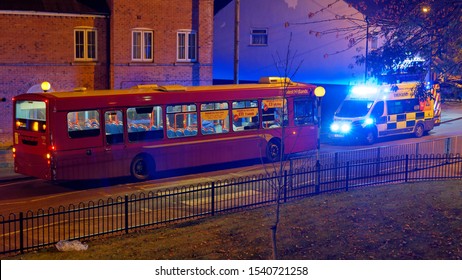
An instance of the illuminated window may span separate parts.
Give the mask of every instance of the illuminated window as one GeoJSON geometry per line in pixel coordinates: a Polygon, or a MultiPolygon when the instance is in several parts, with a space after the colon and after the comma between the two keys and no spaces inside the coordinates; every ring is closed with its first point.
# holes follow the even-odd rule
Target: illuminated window
{"type": "Polygon", "coordinates": [[[233,131],[239,131],[250,130],[259,128],[259,120],[258,103],[255,99],[251,101],[241,101],[233,102],[232,108],[233,124],[233,131]]]}
{"type": "Polygon", "coordinates": [[[93,61],[97,60],[97,33],[95,29],[89,28],[79,28],[74,30],[74,42],[75,46],[74,50],[75,60],[82,61],[93,61]]]}
{"type": "Polygon", "coordinates": [[[128,137],[130,142],[152,140],[158,139],[162,139],[164,134],[163,133],[162,106],[153,106],[147,107],[127,108],[127,115],[128,137]]]}
{"type": "Polygon", "coordinates": [[[46,122],[46,103],[42,101],[18,101],[16,104],[15,128],[19,130],[25,130],[39,132],[45,132],[47,123],[46,122]]]}
{"type": "Polygon", "coordinates": [[[70,138],[77,138],[92,137],[100,135],[99,112],[95,110],[90,110],[86,111],[79,111],[69,112],[67,115],[67,120],[68,134],[70,138]]]}
{"type": "Polygon", "coordinates": [[[197,135],[197,112],[195,104],[188,104],[184,105],[177,105],[167,106],[166,110],[167,112],[166,116],[167,124],[167,137],[170,138],[184,137],[193,136],[197,135]]]}
{"type": "Polygon", "coordinates": [[[216,103],[209,103],[201,104],[201,133],[204,135],[208,134],[229,133],[229,119],[228,102],[218,102],[216,103]]]}
{"type": "Polygon", "coordinates": [[[283,99],[268,99],[262,101],[262,127],[266,129],[273,128],[278,128],[283,125],[287,125],[288,121],[287,110],[287,101],[283,99]],[[285,110],[285,115],[284,113],[285,110]]]}
{"type": "Polygon", "coordinates": [[[151,31],[140,30],[136,30],[132,32],[132,60],[137,61],[153,61],[153,32],[151,31]]]}
{"type": "Polygon", "coordinates": [[[107,144],[114,144],[123,143],[124,141],[123,134],[124,136],[124,128],[122,114],[123,116],[122,111],[107,111],[105,114],[105,130],[106,140],[107,144]]]}
{"type": "Polygon", "coordinates": [[[268,30],[266,29],[253,29],[251,30],[250,45],[255,46],[267,46],[268,44],[268,30]]]}
{"type": "Polygon", "coordinates": [[[195,31],[189,30],[187,31],[179,31],[177,34],[177,61],[182,62],[193,62],[197,61],[197,35],[195,31]]]}

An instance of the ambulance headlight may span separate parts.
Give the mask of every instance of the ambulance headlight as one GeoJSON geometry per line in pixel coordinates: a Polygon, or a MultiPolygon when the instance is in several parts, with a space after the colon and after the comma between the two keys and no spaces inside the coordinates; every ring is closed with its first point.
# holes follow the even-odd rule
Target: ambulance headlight
{"type": "Polygon", "coordinates": [[[346,133],[345,134],[350,132],[351,130],[351,124],[349,123],[345,123],[340,126],[340,130],[342,133],[346,133]]]}
{"type": "Polygon", "coordinates": [[[330,130],[333,132],[338,132],[340,129],[340,125],[337,123],[332,123],[330,127],[330,130]]]}
{"type": "Polygon", "coordinates": [[[374,119],[370,118],[366,118],[364,121],[364,125],[366,126],[371,125],[374,123],[374,119]]]}

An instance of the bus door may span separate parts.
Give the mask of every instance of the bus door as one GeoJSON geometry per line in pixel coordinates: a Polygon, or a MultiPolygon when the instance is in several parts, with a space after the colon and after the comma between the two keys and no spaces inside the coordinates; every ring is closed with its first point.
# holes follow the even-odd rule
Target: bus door
{"type": "Polygon", "coordinates": [[[126,171],[128,176],[129,169],[125,163],[127,157],[124,130],[124,119],[122,110],[109,110],[104,112],[104,145],[103,160],[104,164],[102,164],[106,170],[106,174],[108,177],[119,176],[126,171]]]}

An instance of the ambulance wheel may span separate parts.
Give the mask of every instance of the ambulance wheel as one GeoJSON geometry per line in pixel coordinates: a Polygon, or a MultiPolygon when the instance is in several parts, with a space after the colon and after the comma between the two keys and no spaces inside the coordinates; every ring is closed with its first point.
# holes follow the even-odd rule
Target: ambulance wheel
{"type": "Polygon", "coordinates": [[[419,138],[423,136],[425,132],[424,127],[422,123],[420,123],[416,125],[415,129],[414,134],[416,138],[419,138]]]}
{"type": "Polygon", "coordinates": [[[364,139],[365,144],[370,145],[374,144],[376,141],[377,135],[376,137],[376,132],[373,130],[369,130],[367,131],[366,131],[364,139]]]}
{"type": "Polygon", "coordinates": [[[144,181],[149,179],[152,178],[155,171],[155,165],[153,160],[150,156],[146,155],[138,155],[132,161],[130,170],[133,178],[138,181],[144,181]]]}

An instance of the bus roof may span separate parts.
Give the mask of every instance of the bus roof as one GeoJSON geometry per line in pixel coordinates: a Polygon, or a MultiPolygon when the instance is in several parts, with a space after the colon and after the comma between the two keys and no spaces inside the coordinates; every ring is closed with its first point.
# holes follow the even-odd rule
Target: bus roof
{"type": "MultiPolygon", "coordinates": [[[[31,93],[19,95],[14,99],[26,100],[27,99],[37,99],[41,100],[46,99],[58,105],[58,110],[77,109],[75,102],[83,98],[85,101],[78,105],[80,109],[87,108],[102,108],[122,106],[145,106],[153,105],[155,99],[159,104],[176,103],[191,103],[212,100],[222,101],[227,100],[249,98],[261,98],[268,97],[268,92],[261,89],[273,89],[271,96],[282,96],[284,87],[282,82],[274,82],[279,80],[263,80],[258,83],[251,84],[194,86],[168,85],[163,86],[155,85],[141,85],[128,89],[106,90],[87,90],[84,88],[78,88],[73,91],[61,92],[31,93]],[[254,94],[249,95],[250,91],[254,94]]],[[[286,95],[300,95],[313,94],[315,86],[310,84],[290,82],[286,85],[287,88],[286,95]]]]}

